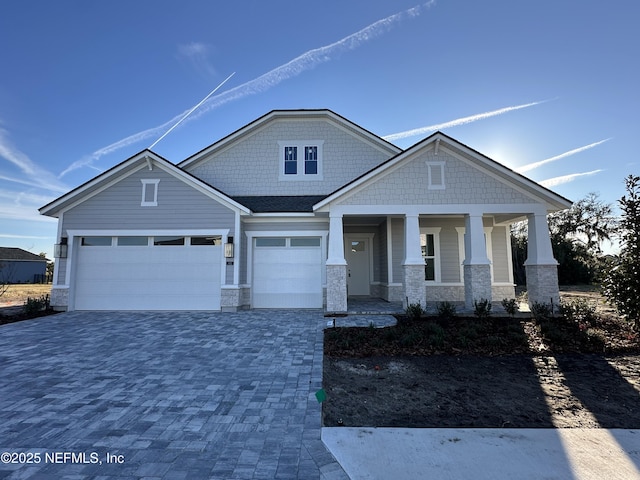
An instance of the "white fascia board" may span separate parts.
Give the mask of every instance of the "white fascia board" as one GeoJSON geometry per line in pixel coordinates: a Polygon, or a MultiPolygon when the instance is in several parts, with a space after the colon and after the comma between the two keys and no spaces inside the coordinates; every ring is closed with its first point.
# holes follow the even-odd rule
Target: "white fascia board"
{"type": "Polygon", "coordinates": [[[234,144],[241,138],[247,138],[257,133],[273,121],[291,119],[297,117],[311,117],[324,118],[330,121],[337,127],[351,135],[355,133],[363,137],[375,148],[385,153],[398,154],[402,149],[346,119],[329,110],[274,110],[248,124],[178,164],[179,168],[193,167],[213,153],[221,153],[234,144]]]}
{"type": "Polygon", "coordinates": [[[379,167],[376,168],[353,182],[330,195],[313,206],[314,212],[324,212],[329,211],[328,205],[339,198],[346,198],[350,195],[357,193],[361,188],[365,188],[372,180],[385,174],[389,171],[389,169],[401,162],[405,158],[402,154],[398,156],[379,167]]]}
{"type": "MultiPolygon", "coordinates": [[[[90,198],[98,192],[102,191],[107,187],[101,187],[90,193],[86,193],[104,181],[113,176],[116,180],[107,181],[109,186],[113,184],[117,179],[121,178],[121,173],[135,163],[146,158],[151,152],[143,152],[133,157],[108,171],[106,176],[103,178],[104,173],[97,176],[80,186],[63,195],[49,204],[39,209],[40,214],[45,215],[50,215],[51,211],[55,211],[54,216],[61,212],[65,211],[72,207],[66,206],[62,208],[60,207],[67,202],[72,201],[70,205],[74,206],[88,198],[90,198]],[[77,197],[80,200],[72,200],[77,197]]],[[[137,167],[134,171],[140,170],[137,167]]]]}
{"type": "MultiPolygon", "coordinates": [[[[571,203],[567,203],[567,200],[554,192],[543,187],[536,182],[523,175],[517,173],[502,164],[501,163],[479,154],[463,144],[458,143],[453,146],[464,152],[480,163],[485,167],[482,171],[488,174],[494,178],[528,196],[537,199],[541,202],[547,204],[547,209],[553,211],[561,210],[565,208],[570,208],[571,203]],[[505,183],[505,178],[495,173],[496,169],[514,181],[505,183]],[[523,187],[523,183],[535,191],[535,193],[523,187]]],[[[454,151],[447,147],[447,139],[443,138],[440,144],[440,148],[456,158],[468,164],[471,164],[467,158],[461,156],[454,151]]]]}
{"type": "Polygon", "coordinates": [[[298,217],[303,218],[307,220],[311,218],[316,218],[316,215],[312,212],[308,213],[292,212],[270,212],[268,213],[254,213],[250,216],[253,218],[286,218],[287,221],[298,217]]]}
{"type": "Polygon", "coordinates": [[[535,203],[530,204],[434,204],[424,205],[420,204],[412,205],[339,205],[331,207],[331,213],[337,215],[397,215],[401,216],[406,215],[464,215],[468,214],[477,215],[508,214],[539,214],[546,215],[546,205],[535,203]]]}
{"type": "Polygon", "coordinates": [[[223,237],[227,237],[230,229],[72,229],[67,231],[68,237],[95,236],[103,236],[107,237],[122,236],[208,236],[219,235],[223,237]]]}
{"type": "MultiPolygon", "coordinates": [[[[154,165],[175,178],[180,180],[205,195],[221,203],[226,207],[243,215],[248,215],[252,212],[246,207],[236,202],[222,193],[217,191],[198,179],[188,174],[169,162],[155,155],[151,152],[146,152],[131,159],[110,172],[108,176],[103,178],[99,176],[90,181],[82,187],[69,198],[65,200],[66,195],[60,198],[60,204],[76,197],[74,201],[60,209],[58,214],[62,214],[114,185],[126,177],[148,167],[148,159],[152,158],[154,165]],[[136,162],[140,163],[137,167],[130,168],[136,162]],[[106,182],[97,188],[93,188],[101,182],[106,182]],[[126,168],[131,169],[123,173],[126,168]]],[[[45,211],[40,210],[40,214],[47,215],[48,212],[57,206],[53,204],[45,211]]]]}

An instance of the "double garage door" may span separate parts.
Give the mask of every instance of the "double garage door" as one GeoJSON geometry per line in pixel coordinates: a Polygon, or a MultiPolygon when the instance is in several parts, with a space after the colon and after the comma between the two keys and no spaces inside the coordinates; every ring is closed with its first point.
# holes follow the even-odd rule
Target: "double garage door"
{"type": "Polygon", "coordinates": [[[186,237],[176,236],[152,237],[128,236],[124,237],[82,237],[77,251],[75,293],[75,309],[82,310],[220,310],[220,291],[222,276],[222,253],[221,236],[186,237]]]}
{"type": "Polygon", "coordinates": [[[322,279],[323,263],[320,237],[258,237],[253,239],[252,294],[252,304],[254,308],[322,308],[323,303],[322,288],[322,279]]]}

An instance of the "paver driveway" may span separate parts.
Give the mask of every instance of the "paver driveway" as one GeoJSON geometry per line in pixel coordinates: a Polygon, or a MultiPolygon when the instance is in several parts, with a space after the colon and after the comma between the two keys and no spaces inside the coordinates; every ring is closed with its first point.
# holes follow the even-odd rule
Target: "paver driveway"
{"type": "Polygon", "coordinates": [[[0,478],[159,478],[163,479],[238,478],[347,478],[320,441],[321,411],[314,394],[322,385],[322,329],[325,321],[321,311],[255,311],[238,313],[128,312],[71,312],[0,327],[0,451],[15,454],[9,460],[41,462],[36,464],[0,463],[0,478]]]}

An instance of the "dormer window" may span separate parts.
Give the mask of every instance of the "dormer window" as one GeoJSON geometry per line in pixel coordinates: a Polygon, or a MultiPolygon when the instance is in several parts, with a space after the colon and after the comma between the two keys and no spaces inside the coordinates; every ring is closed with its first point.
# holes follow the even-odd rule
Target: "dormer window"
{"type": "Polygon", "coordinates": [[[279,142],[280,161],[279,164],[279,180],[322,180],[322,153],[323,141],[314,140],[312,141],[283,141],[279,142]]]}
{"type": "Polygon", "coordinates": [[[158,190],[159,179],[141,179],[142,185],[142,197],[141,206],[157,206],[158,190]]]}

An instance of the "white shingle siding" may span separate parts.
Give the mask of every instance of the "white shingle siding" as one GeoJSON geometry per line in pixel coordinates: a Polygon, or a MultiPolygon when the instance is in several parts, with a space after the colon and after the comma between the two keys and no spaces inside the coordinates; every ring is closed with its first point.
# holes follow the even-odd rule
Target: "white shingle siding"
{"type": "Polygon", "coordinates": [[[440,150],[439,155],[426,153],[392,170],[374,183],[368,185],[339,203],[345,205],[397,205],[422,203],[427,204],[489,204],[532,203],[533,199],[465,162],[440,150]],[[428,190],[428,162],[445,161],[445,190],[428,190]]]}
{"type": "Polygon", "coordinates": [[[186,170],[229,195],[303,195],[328,194],[381,163],[391,156],[391,152],[385,152],[353,136],[352,132],[335,126],[332,122],[314,119],[310,120],[286,120],[282,119],[269,124],[252,135],[213,155],[209,159],[198,162],[192,167],[187,167],[186,170]],[[279,181],[283,161],[280,157],[279,141],[302,141],[323,139],[322,181],[305,180],[301,181],[279,181]]]}

